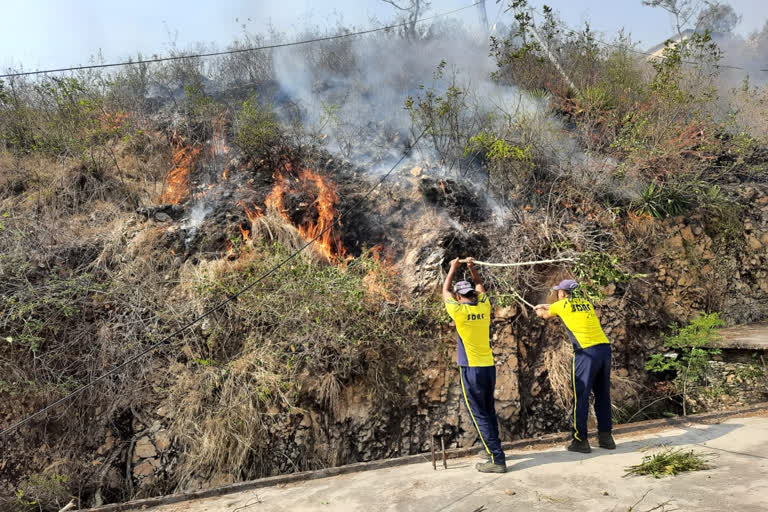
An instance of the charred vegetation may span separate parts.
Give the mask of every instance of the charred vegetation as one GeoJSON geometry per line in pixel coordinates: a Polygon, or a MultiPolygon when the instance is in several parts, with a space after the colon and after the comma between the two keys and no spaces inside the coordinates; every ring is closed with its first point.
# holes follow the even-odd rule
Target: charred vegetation
{"type": "MultiPolygon", "coordinates": [[[[579,91],[572,90],[539,49],[521,37],[530,19],[518,19],[489,46],[466,29],[441,21],[422,32],[384,33],[277,50],[234,54],[207,61],[190,56],[168,64],[130,66],[110,73],[83,72],[59,79],[11,79],[0,87],[0,420],[4,427],[104,374],[236,293],[317,236],[318,242],[247,292],[142,358],[5,438],[0,465],[0,493],[22,510],[32,498],[51,511],[70,494],[90,505],[424,451],[436,432],[451,446],[475,443],[471,421],[461,407],[454,363],[455,338],[436,294],[451,258],[469,256],[494,263],[579,258],[579,263],[483,270],[494,304],[492,336],[498,370],[497,405],[505,440],[568,429],[570,350],[559,328],[539,322],[522,301],[544,303],[554,282],[574,276],[591,285],[603,325],[614,346],[615,419],[644,419],[676,408],[681,398],[665,375],[650,378],[644,366],[649,355],[661,349],[669,325],[717,310],[730,323],[765,320],[767,313],[768,202],[765,127],[742,107],[766,94],[763,86],[740,89],[725,112],[716,98],[723,90],[708,40],[668,49],[660,61],[649,62],[633,53],[633,42],[620,36],[612,46],[596,46],[589,31],[558,32],[554,13],[540,29],[579,91]],[[381,186],[372,187],[406,155],[381,186]]],[[[264,37],[250,34],[231,46],[235,49],[261,44],[264,37]]],[[[699,399],[690,405],[716,407],[714,398],[699,399]]]]}

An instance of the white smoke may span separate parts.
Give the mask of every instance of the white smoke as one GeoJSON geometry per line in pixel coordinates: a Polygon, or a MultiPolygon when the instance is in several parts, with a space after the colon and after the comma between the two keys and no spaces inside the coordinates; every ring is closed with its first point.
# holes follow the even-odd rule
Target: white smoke
{"type": "MultiPolygon", "coordinates": [[[[300,105],[305,113],[305,122],[321,130],[326,136],[329,149],[366,168],[373,176],[385,172],[401,157],[406,141],[415,136],[410,116],[404,106],[406,98],[424,96],[428,90],[439,96],[453,83],[471,94],[470,100],[477,113],[490,113],[502,108],[514,109],[518,113],[538,111],[543,106],[512,87],[502,87],[491,81],[490,76],[497,66],[490,56],[485,34],[473,34],[460,25],[451,25],[438,37],[415,42],[388,34],[373,37],[334,41],[325,46],[319,45],[284,48],[273,54],[273,70],[282,93],[300,105]],[[435,76],[440,63],[444,63],[441,76],[435,76]]],[[[444,166],[443,173],[449,174],[452,163],[441,162],[439,156],[430,151],[427,144],[420,144],[407,164],[421,165],[429,169],[444,166]]]]}
{"type": "MultiPolygon", "coordinates": [[[[606,180],[605,168],[613,165],[603,158],[592,157],[584,152],[576,138],[549,109],[549,98],[530,94],[514,87],[501,85],[490,78],[497,67],[495,59],[490,55],[487,35],[456,24],[434,30],[432,38],[415,42],[389,34],[337,40],[322,44],[283,48],[273,53],[273,72],[283,95],[298,103],[304,113],[304,123],[321,131],[326,137],[327,149],[363,168],[372,177],[386,173],[401,157],[407,141],[419,134],[404,106],[407,97],[423,98],[429,93],[440,95],[453,85],[466,92],[469,111],[459,124],[469,137],[484,130],[494,133],[509,133],[510,126],[519,127],[536,146],[537,153],[547,155],[544,165],[551,174],[584,181],[586,186],[612,187],[606,180]],[[599,177],[602,183],[591,183],[599,177]]],[[[472,178],[465,168],[460,170],[456,160],[448,161],[435,151],[428,134],[401,166],[407,169],[418,166],[433,177],[472,178]]],[[[505,212],[504,199],[489,197],[486,186],[467,179],[484,196],[488,198],[497,222],[503,222],[505,212]]],[[[453,147],[453,155],[462,155],[464,148],[453,147]]]]}
{"type": "Polygon", "coordinates": [[[185,245],[190,243],[194,238],[207,215],[213,211],[213,206],[202,201],[195,204],[189,211],[189,214],[180,228],[186,231],[185,245]]]}

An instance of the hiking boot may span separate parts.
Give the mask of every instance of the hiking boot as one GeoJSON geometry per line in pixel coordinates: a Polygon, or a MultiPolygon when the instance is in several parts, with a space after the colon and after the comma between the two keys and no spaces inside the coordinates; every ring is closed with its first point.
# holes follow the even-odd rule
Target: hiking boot
{"type": "Polygon", "coordinates": [[[616,448],[616,445],[611,433],[612,432],[598,432],[599,447],[611,450],[616,448]]]}
{"type": "Polygon", "coordinates": [[[590,453],[591,449],[589,444],[587,440],[579,441],[574,438],[570,444],[566,446],[567,450],[569,451],[583,453],[590,453]]]}
{"type": "Polygon", "coordinates": [[[507,473],[507,468],[505,464],[497,464],[490,462],[486,462],[484,463],[477,463],[475,467],[479,472],[488,473],[507,473]]]}
{"type": "Polygon", "coordinates": [[[491,462],[491,457],[489,453],[485,451],[481,451],[476,454],[478,458],[479,458],[486,462],[491,462]]]}

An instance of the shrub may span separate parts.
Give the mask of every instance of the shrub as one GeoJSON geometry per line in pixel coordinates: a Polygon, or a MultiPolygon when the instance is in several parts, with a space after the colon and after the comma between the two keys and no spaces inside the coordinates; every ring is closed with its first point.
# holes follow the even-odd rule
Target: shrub
{"type": "Polygon", "coordinates": [[[475,153],[481,154],[486,161],[488,168],[489,182],[493,189],[505,197],[512,190],[527,182],[534,168],[533,153],[530,145],[522,146],[510,141],[502,139],[487,131],[483,131],[477,135],[471,137],[465,147],[465,156],[475,153]]]}
{"type": "Polygon", "coordinates": [[[18,512],[30,512],[34,511],[45,512],[57,512],[67,504],[71,496],[67,488],[69,480],[67,476],[55,473],[51,474],[41,474],[35,473],[26,478],[22,483],[21,488],[17,490],[15,506],[18,512]]]}
{"type": "Polygon", "coordinates": [[[281,128],[276,114],[270,104],[262,105],[253,97],[243,102],[241,110],[237,117],[235,128],[235,142],[248,158],[254,161],[266,160],[274,163],[282,157],[281,152],[284,135],[281,128]]]}
{"type": "Polygon", "coordinates": [[[665,347],[668,351],[664,353],[653,354],[644,367],[651,372],[659,372],[674,371],[676,375],[674,381],[676,392],[682,396],[683,414],[687,414],[686,403],[692,388],[706,379],[709,368],[708,362],[711,357],[720,353],[719,349],[711,348],[711,343],[720,339],[719,330],[724,324],[718,313],[700,314],[691,321],[689,325],[682,327],[676,324],[670,326],[672,333],[663,337],[665,347]]]}
{"type": "Polygon", "coordinates": [[[420,92],[414,97],[407,96],[404,106],[410,115],[414,133],[425,132],[425,137],[445,167],[456,168],[456,174],[465,173],[470,169],[469,162],[465,160],[464,150],[473,134],[477,134],[486,119],[478,104],[469,99],[469,86],[460,84],[456,70],[446,79],[447,62],[443,60],[438,66],[433,75],[433,84],[429,87],[419,85],[420,92]]]}
{"type": "Polygon", "coordinates": [[[48,78],[36,83],[20,82],[14,85],[15,94],[7,95],[3,103],[5,108],[0,109],[0,138],[13,149],[22,153],[41,152],[54,155],[73,156],[82,154],[88,143],[87,131],[98,128],[100,109],[98,99],[85,81],[75,78],[48,78]]]}
{"type": "Polygon", "coordinates": [[[679,215],[688,209],[692,204],[692,198],[685,195],[679,190],[673,187],[652,182],[644,186],[642,193],[640,198],[632,202],[630,208],[637,214],[646,214],[656,218],[661,218],[679,215]]]}

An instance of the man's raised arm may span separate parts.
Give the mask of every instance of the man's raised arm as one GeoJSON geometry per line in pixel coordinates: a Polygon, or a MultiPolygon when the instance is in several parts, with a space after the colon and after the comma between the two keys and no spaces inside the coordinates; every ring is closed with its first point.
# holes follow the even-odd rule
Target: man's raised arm
{"type": "Polygon", "coordinates": [[[475,285],[476,292],[480,293],[484,293],[486,292],[482,278],[475,268],[473,257],[469,257],[465,260],[470,271],[472,280],[475,285]]]}
{"type": "Polygon", "coordinates": [[[450,268],[448,273],[443,284],[442,291],[442,296],[445,301],[454,300],[454,297],[451,291],[451,284],[453,281],[456,272],[460,264],[458,258],[456,258],[450,262],[450,268]]]}

